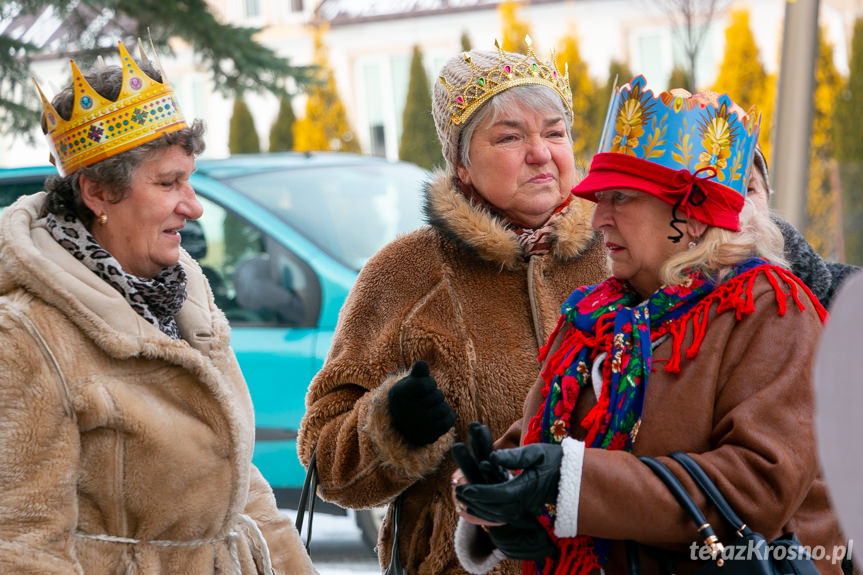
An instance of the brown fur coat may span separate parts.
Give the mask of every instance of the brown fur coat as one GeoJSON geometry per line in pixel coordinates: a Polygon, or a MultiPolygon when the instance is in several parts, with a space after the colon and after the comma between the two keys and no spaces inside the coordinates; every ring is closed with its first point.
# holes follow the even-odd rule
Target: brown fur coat
{"type": "MultiPolygon", "coordinates": [[[[400,526],[399,554],[410,575],[445,575],[465,573],[454,555],[453,536],[457,519],[450,495],[449,477],[455,466],[448,453],[454,441],[464,439],[468,423],[475,420],[489,425],[495,438],[520,418],[524,397],[539,373],[538,350],[554,327],[562,304],[575,287],[600,281],[606,276],[605,250],[588,224],[593,205],[576,198],[557,228],[551,253],[524,260],[514,234],[486,210],[471,204],[438,172],[427,189],[427,212],[431,225],[397,239],[374,256],[363,269],[342,310],[328,359],[309,387],[299,441],[299,454],[306,465],[316,445],[320,480],[319,495],[350,509],[386,505],[402,492],[406,495],[400,526]],[[392,385],[406,375],[412,363],[425,359],[448,403],[457,414],[456,428],[425,448],[410,447],[391,429],[387,393],[392,385]]],[[[387,520],[381,532],[378,549],[382,566],[389,562],[392,529],[387,520]]],[[[499,566],[496,573],[520,573],[520,563],[508,560],[499,566]]]]}
{"type": "Polygon", "coordinates": [[[188,298],[176,318],[184,339],[174,341],[135,313],[120,295],[52,239],[47,230],[35,225],[45,194],[24,197],[5,210],[0,221],[0,519],[0,572],[21,575],[208,574],[255,575],[262,571],[262,540],[253,533],[259,529],[268,545],[277,575],[310,574],[314,571],[292,522],[277,510],[271,489],[251,462],[255,421],[246,385],[229,344],[229,330],[196,263],[182,251],[181,262],[188,273],[188,298]],[[172,542],[166,545],[141,543],[155,540],[172,542]]]}

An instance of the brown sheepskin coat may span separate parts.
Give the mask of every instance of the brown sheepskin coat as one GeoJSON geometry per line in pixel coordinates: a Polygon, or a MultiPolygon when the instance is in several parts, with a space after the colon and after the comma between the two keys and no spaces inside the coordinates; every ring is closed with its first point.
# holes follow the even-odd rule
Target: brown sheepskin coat
{"type": "Polygon", "coordinates": [[[57,244],[46,230],[36,224],[45,194],[23,197],[3,212],[0,224],[0,573],[20,575],[199,575],[263,573],[262,550],[267,543],[277,575],[315,573],[292,522],[277,509],[271,489],[251,462],[255,420],[248,390],[229,344],[229,329],[196,263],[182,251],[181,262],[188,273],[188,298],[176,317],[183,339],[172,340],[133,311],[122,296],[57,244]]]}
{"type": "MultiPolygon", "coordinates": [[[[592,205],[576,198],[557,228],[551,253],[524,260],[515,235],[485,209],[474,206],[450,186],[449,179],[439,171],[426,189],[427,211],[431,225],[401,237],[381,250],[365,265],[342,310],[328,359],[310,385],[298,443],[301,461],[306,465],[316,445],[321,497],[349,508],[367,508],[392,502],[400,493],[405,492],[399,535],[399,556],[410,575],[445,575],[466,573],[455,558],[453,537],[457,520],[448,480],[455,467],[449,452],[454,441],[464,440],[468,423],[475,420],[489,425],[495,438],[521,417],[524,397],[539,373],[538,350],[555,326],[562,304],[574,288],[599,282],[606,277],[605,250],[590,228],[592,205]],[[456,427],[429,446],[410,447],[391,427],[387,392],[417,360],[425,360],[445,397],[457,415],[456,427]]],[[[388,514],[377,545],[382,566],[389,563],[392,526],[388,514]]],[[[494,572],[520,574],[520,563],[506,560],[494,572]]]]}

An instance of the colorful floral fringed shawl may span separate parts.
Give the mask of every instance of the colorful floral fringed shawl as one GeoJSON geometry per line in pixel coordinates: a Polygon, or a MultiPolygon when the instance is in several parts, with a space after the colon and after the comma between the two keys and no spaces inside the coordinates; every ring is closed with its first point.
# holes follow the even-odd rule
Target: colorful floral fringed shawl
{"type": "MultiPolygon", "coordinates": [[[[752,258],[736,267],[729,278],[717,285],[700,274],[692,274],[686,285],[662,288],[644,302],[626,283],[612,278],[597,285],[578,288],[562,307],[562,316],[538,359],[546,363],[542,373],[544,402],[529,424],[524,443],[561,443],[570,433],[571,425],[581,425],[587,432],[585,443],[587,447],[631,451],[639,429],[648,379],[652,364],[652,343],[665,336],[672,338],[674,352],[663,368],[670,373],[679,373],[682,353],[688,360],[696,356],[707,330],[709,311],[716,302],[716,314],[734,311],[739,320],[754,311],[752,288],[757,275],[764,274],[774,288],[781,316],[787,311],[788,297],[782,284],[790,286],[790,297],[800,309],[804,309],[802,299],[813,301],[823,321],[826,313],[802,282],[785,269],[767,264],[764,259],[752,258]],[[601,365],[602,386],[597,403],[581,422],[571,422],[570,418],[581,390],[589,386],[594,362],[602,352],[608,353],[601,365]],[[547,357],[551,343],[566,323],[572,326],[554,354],[547,357]],[[690,323],[693,329],[693,342],[683,351],[683,340],[690,323]]],[[[605,565],[611,541],[582,535],[559,539],[553,534],[554,506],[548,506],[539,518],[561,551],[557,561],[548,560],[544,563],[524,562],[524,574],[584,575],[605,565]]]]}

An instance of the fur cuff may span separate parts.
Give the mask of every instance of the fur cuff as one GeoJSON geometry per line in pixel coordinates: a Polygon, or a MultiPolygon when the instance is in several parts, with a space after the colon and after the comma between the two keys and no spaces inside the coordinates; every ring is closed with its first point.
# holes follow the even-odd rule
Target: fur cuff
{"type": "Polygon", "coordinates": [[[557,537],[575,537],[577,533],[578,510],[585,444],[580,441],[567,437],[562,441],[563,454],[561,465],[561,473],[556,510],[557,514],[554,528],[554,532],[557,537]]]}
{"type": "Polygon", "coordinates": [[[369,393],[369,402],[364,419],[360,424],[360,428],[369,438],[384,465],[410,478],[417,479],[424,477],[438,468],[439,464],[448,454],[455,440],[455,428],[451,429],[432,444],[421,447],[411,446],[393,427],[389,406],[388,393],[390,388],[410,373],[406,371],[389,376],[373,391],[369,393]]]}
{"type": "Polygon", "coordinates": [[[496,548],[483,530],[478,526],[459,518],[454,537],[454,543],[456,555],[463,568],[468,572],[474,575],[482,575],[492,569],[500,562],[507,558],[500,550],[496,548]]]}

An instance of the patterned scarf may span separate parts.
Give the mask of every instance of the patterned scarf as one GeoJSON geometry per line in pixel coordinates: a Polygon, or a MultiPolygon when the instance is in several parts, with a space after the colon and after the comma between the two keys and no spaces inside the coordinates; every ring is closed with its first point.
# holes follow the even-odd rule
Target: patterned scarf
{"type": "Polygon", "coordinates": [[[466,184],[456,177],[453,181],[456,187],[472,204],[479,205],[498,217],[506,224],[506,228],[514,233],[521,248],[523,257],[527,259],[535,255],[543,255],[549,253],[554,237],[556,226],[567,212],[573,196],[568,194],[566,199],[558,206],[542,226],[538,228],[530,228],[514,220],[479,194],[472,185],[466,184]]]}
{"type": "Polygon", "coordinates": [[[162,270],[155,278],[140,278],[124,272],[118,261],[98,243],[78,218],[70,214],[65,215],[60,222],[54,214],[48,214],[44,219],[44,224],[54,239],[79,261],[123,295],[135,312],[173,339],[181,339],[175,317],[186,299],[186,274],[180,263],[162,270]]]}
{"type": "MultiPolygon", "coordinates": [[[[751,276],[759,270],[769,268],[782,277],[784,270],[767,265],[765,259],[753,258],[739,265],[719,287],[699,273],[692,273],[685,284],[661,288],[645,301],[624,282],[611,278],[597,285],[578,288],[566,301],[557,327],[540,353],[540,360],[547,362],[541,375],[545,383],[543,391],[544,402],[529,424],[524,443],[560,443],[568,436],[573,425],[582,427],[588,432],[584,443],[590,447],[631,452],[639,430],[648,380],[652,365],[652,342],[670,334],[676,350],[681,345],[687,323],[674,321],[693,311],[703,311],[692,321],[696,324],[696,340],[687,351],[687,358],[694,357],[706,329],[707,313],[697,304],[712,299],[714,289],[722,302],[718,311],[734,310],[751,312],[751,276]],[[608,354],[601,364],[602,386],[597,403],[581,422],[570,420],[581,389],[590,388],[593,365],[602,352],[608,354]],[[559,348],[548,358],[549,346],[565,323],[571,326],[559,348]],[[744,296],[748,289],[749,301],[744,296]]],[[[546,506],[539,519],[561,550],[558,562],[548,560],[543,564],[524,562],[524,573],[583,575],[605,566],[611,541],[582,535],[559,540],[553,533],[555,518],[553,506],[546,506]]],[[[679,352],[664,366],[668,372],[679,371],[679,352]]]]}

